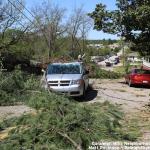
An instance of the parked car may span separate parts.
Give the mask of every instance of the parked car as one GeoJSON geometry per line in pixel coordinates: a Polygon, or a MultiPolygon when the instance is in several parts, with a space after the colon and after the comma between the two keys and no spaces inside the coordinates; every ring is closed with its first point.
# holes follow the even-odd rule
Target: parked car
{"type": "Polygon", "coordinates": [[[104,61],[105,57],[104,59],[104,56],[91,56],[91,62],[97,63],[103,61],[104,61]]]}
{"type": "Polygon", "coordinates": [[[120,61],[119,57],[116,57],[115,60],[114,64],[116,65],[116,64],[120,63],[120,61]]]}
{"type": "Polygon", "coordinates": [[[128,83],[129,86],[138,85],[149,85],[150,87],[150,70],[136,69],[137,68],[133,69],[125,76],[125,80],[127,84],[128,83]]]}
{"type": "Polygon", "coordinates": [[[89,84],[89,80],[88,75],[89,71],[87,70],[82,62],[73,62],[69,63],[53,63],[48,65],[47,70],[46,70],[44,75],[45,87],[50,90],[61,93],[63,93],[70,96],[84,96],[89,84]]]}

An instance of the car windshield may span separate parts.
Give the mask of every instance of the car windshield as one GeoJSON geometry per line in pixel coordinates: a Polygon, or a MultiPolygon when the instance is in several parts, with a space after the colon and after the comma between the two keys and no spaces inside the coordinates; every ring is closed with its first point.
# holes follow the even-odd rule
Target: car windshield
{"type": "Polygon", "coordinates": [[[76,64],[52,64],[48,66],[48,74],[81,74],[81,72],[80,65],[76,64]]]}
{"type": "Polygon", "coordinates": [[[138,74],[150,74],[150,70],[145,70],[139,69],[135,69],[135,71],[134,72],[138,74]]]}

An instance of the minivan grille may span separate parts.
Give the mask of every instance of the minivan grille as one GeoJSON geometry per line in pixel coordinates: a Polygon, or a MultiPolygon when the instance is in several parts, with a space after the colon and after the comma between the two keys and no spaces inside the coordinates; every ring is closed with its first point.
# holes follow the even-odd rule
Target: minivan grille
{"type": "Polygon", "coordinates": [[[69,80],[64,80],[60,81],[60,86],[69,86],[70,82],[69,80]]]}
{"type": "Polygon", "coordinates": [[[50,86],[69,86],[70,82],[69,80],[63,80],[61,81],[49,81],[48,84],[50,86]]]}

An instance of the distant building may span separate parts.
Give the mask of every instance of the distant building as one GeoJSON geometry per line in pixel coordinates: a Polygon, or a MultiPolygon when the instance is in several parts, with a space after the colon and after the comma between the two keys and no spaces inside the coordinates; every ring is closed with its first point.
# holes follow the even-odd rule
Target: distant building
{"type": "Polygon", "coordinates": [[[87,47],[90,48],[96,48],[97,49],[104,48],[104,45],[102,44],[88,44],[87,47]]]}
{"type": "Polygon", "coordinates": [[[116,43],[109,45],[110,50],[111,49],[115,49],[120,47],[121,46],[117,43],[116,43]]]}
{"type": "Polygon", "coordinates": [[[141,62],[142,61],[139,57],[138,53],[136,52],[132,53],[131,53],[127,55],[127,61],[132,62],[141,62]]]}
{"type": "Polygon", "coordinates": [[[150,56],[147,56],[143,58],[143,62],[142,67],[143,69],[150,70],[150,56]]]}

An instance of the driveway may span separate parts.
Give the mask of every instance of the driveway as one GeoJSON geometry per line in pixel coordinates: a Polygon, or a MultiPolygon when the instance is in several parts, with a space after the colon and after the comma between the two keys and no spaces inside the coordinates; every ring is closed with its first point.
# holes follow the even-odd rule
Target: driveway
{"type": "Polygon", "coordinates": [[[124,79],[109,80],[91,79],[91,84],[95,91],[97,91],[97,97],[96,97],[91,101],[87,102],[89,103],[100,102],[108,101],[111,103],[119,105],[123,110],[125,114],[125,120],[138,120],[137,126],[139,126],[141,131],[142,135],[139,139],[139,141],[149,142],[150,140],[150,88],[142,87],[129,87],[126,83],[125,85],[124,79]]]}
{"type": "Polygon", "coordinates": [[[19,105],[15,106],[0,106],[0,121],[6,118],[8,119],[9,118],[14,117],[18,117],[24,114],[30,113],[33,112],[33,109],[30,108],[24,105],[19,105]]]}
{"type": "Polygon", "coordinates": [[[92,79],[90,80],[92,87],[96,90],[98,91],[97,96],[94,100],[89,102],[89,103],[98,102],[103,102],[107,100],[108,101],[112,103],[117,104],[121,106],[125,112],[136,112],[145,108],[145,105],[148,105],[150,102],[150,88],[142,87],[129,87],[126,83],[125,85],[124,79],[116,79],[110,80],[106,79],[102,80],[98,79],[92,79]]]}

